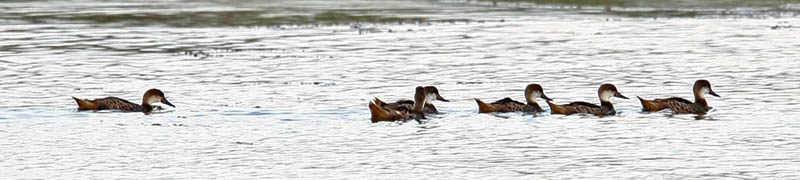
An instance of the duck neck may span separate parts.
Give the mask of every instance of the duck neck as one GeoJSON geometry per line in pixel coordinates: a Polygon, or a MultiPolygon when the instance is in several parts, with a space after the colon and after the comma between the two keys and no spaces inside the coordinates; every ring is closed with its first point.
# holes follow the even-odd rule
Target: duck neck
{"type": "Polygon", "coordinates": [[[698,112],[706,112],[709,110],[707,102],[705,99],[706,98],[695,96],[695,100],[694,105],[695,107],[698,112]]]}
{"type": "Polygon", "coordinates": [[[695,100],[694,104],[698,111],[699,112],[707,112],[708,110],[708,106],[707,102],[704,97],[704,92],[700,92],[702,91],[702,87],[701,90],[695,90],[694,93],[695,100]]]}
{"type": "Polygon", "coordinates": [[[425,102],[424,101],[420,102],[421,101],[415,101],[414,105],[412,109],[415,112],[422,112],[424,108],[425,104],[425,102]]]}
{"type": "Polygon", "coordinates": [[[413,112],[414,110],[414,113],[422,113],[425,105],[427,101],[426,102],[427,99],[425,91],[423,87],[419,86],[418,86],[415,91],[414,98],[414,103],[412,109],[413,112]]]}
{"type": "Polygon", "coordinates": [[[528,106],[532,107],[535,111],[539,112],[543,111],[542,109],[535,100],[535,98],[532,94],[527,91],[526,90],[525,98],[528,106]]]}
{"type": "Polygon", "coordinates": [[[610,114],[608,115],[614,114],[616,113],[615,109],[613,105],[610,101],[601,101],[601,110],[606,114],[610,114]]]}
{"type": "Polygon", "coordinates": [[[146,114],[150,114],[153,110],[154,109],[153,106],[148,103],[143,103],[142,106],[142,112],[146,114]]]}
{"type": "Polygon", "coordinates": [[[539,111],[539,112],[543,111],[541,107],[536,102],[531,99],[528,99],[527,101],[527,105],[532,107],[535,111],[539,111]]]}
{"type": "Polygon", "coordinates": [[[148,104],[144,104],[146,105],[142,105],[142,112],[145,114],[151,114],[149,113],[153,112],[153,106],[152,106],[148,104]]]}

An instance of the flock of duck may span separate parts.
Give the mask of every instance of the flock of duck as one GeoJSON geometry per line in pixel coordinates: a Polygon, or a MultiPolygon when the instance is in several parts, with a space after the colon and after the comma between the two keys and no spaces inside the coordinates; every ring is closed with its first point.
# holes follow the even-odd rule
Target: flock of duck
{"type": "MultiPolygon", "coordinates": [[[[545,95],[542,86],[538,84],[529,84],[526,88],[524,94],[526,104],[507,97],[488,104],[480,99],[475,99],[478,106],[479,113],[504,112],[524,112],[537,113],[546,112],[536,103],[537,98],[544,99],[550,108],[552,114],[568,114],[582,113],[602,116],[616,114],[616,110],[610,100],[611,97],[630,99],[621,94],[613,84],[604,84],[599,87],[598,92],[600,105],[579,101],[559,105],[552,103],[550,98],[545,95]]],[[[417,86],[413,100],[402,100],[392,103],[388,103],[376,98],[369,103],[372,122],[417,120],[419,123],[428,114],[435,114],[439,112],[432,103],[436,100],[450,102],[439,94],[438,88],[432,86],[417,86]]],[[[693,84],[694,102],[678,97],[648,100],[637,96],[641,103],[643,111],[651,112],[669,109],[678,114],[703,114],[709,111],[709,107],[705,98],[705,94],[721,97],[712,90],[710,82],[706,80],[698,80],[693,84]]],[[[148,115],[159,106],[153,106],[154,102],[176,107],[165,98],[164,93],[157,89],[151,89],[145,92],[141,105],[116,97],[109,97],[91,100],[72,97],[78,103],[78,110],[116,110],[134,112],[142,112],[148,115]]]]}
{"type": "MultiPolygon", "coordinates": [[[[491,103],[487,103],[479,99],[475,99],[478,106],[479,113],[504,112],[524,112],[537,113],[546,112],[538,104],[535,99],[539,98],[544,99],[550,108],[552,114],[568,114],[582,113],[596,115],[600,116],[616,114],[616,110],[610,100],[611,97],[630,99],[622,95],[613,84],[604,84],[599,87],[598,94],[600,101],[600,105],[587,102],[578,101],[560,105],[552,103],[550,98],[545,95],[542,86],[538,84],[529,84],[526,88],[524,94],[526,103],[519,102],[507,97],[491,103]]],[[[414,119],[421,123],[420,119],[424,119],[426,114],[433,114],[438,112],[432,102],[438,100],[448,102],[439,93],[438,89],[432,86],[423,87],[419,85],[416,89],[414,100],[401,100],[394,103],[386,103],[376,97],[369,105],[372,122],[387,121],[402,121],[414,119]]],[[[709,94],[720,98],[711,88],[710,82],[706,80],[697,80],[694,84],[693,88],[695,103],[682,98],[676,97],[648,100],[637,96],[641,103],[643,111],[660,111],[666,109],[671,109],[673,113],[684,114],[703,114],[709,111],[709,107],[705,98],[705,94],[709,94]]]]}

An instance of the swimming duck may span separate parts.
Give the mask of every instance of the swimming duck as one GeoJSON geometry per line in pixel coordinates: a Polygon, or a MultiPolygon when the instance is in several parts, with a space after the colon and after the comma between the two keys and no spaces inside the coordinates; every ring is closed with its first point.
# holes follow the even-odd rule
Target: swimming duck
{"type": "MultiPolygon", "coordinates": [[[[428,114],[435,114],[439,113],[435,106],[431,103],[435,100],[446,102],[450,101],[441,96],[437,88],[433,86],[425,86],[423,90],[425,95],[425,103],[423,109],[423,113],[428,114]]],[[[386,103],[376,97],[374,100],[375,104],[387,108],[392,109],[396,109],[402,106],[407,109],[412,109],[414,102],[413,100],[401,100],[394,103],[386,103]]]]}
{"type": "Polygon", "coordinates": [[[165,98],[163,91],[156,89],[150,89],[144,93],[142,103],[141,105],[133,103],[129,101],[120,98],[114,97],[109,97],[98,99],[91,100],[72,97],[78,104],[78,110],[117,110],[133,112],[142,112],[146,114],[150,114],[153,111],[154,107],[151,103],[158,103],[158,102],[174,107],[176,107],[165,98]]]}
{"type": "Polygon", "coordinates": [[[527,102],[527,105],[521,102],[515,101],[507,97],[503,99],[488,104],[476,98],[475,101],[477,102],[479,109],[479,113],[500,112],[515,112],[519,111],[526,112],[543,112],[544,110],[535,102],[535,98],[542,98],[549,102],[553,100],[549,98],[543,93],[543,88],[538,84],[530,84],[526,87],[524,96],[527,102]]]}
{"type": "Polygon", "coordinates": [[[674,113],[681,114],[703,114],[709,111],[709,108],[707,102],[704,97],[705,94],[709,94],[714,96],[719,97],[712,89],[709,81],[705,80],[698,80],[693,84],[693,89],[695,101],[694,103],[685,99],[677,97],[673,97],[665,99],[646,100],[642,98],[637,96],[641,103],[644,111],[659,111],[667,108],[671,109],[674,113]]]}
{"type": "Polygon", "coordinates": [[[591,103],[578,101],[579,102],[573,102],[568,104],[560,105],[553,104],[552,102],[547,102],[551,109],[551,114],[567,114],[567,115],[575,113],[585,113],[597,115],[613,115],[617,113],[609,99],[612,97],[616,97],[626,99],[630,99],[620,94],[615,86],[611,84],[602,84],[598,90],[598,94],[601,104],[600,106],[591,103]]]}
{"type": "MultiPolygon", "coordinates": [[[[387,104],[381,101],[376,98],[374,102],[370,102],[369,106],[371,114],[371,119],[373,123],[381,121],[397,121],[414,119],[421,123],[421,119],[425,119],[425,107],[431,100],[426,100],[429,98],[429,94],[438,94],[438,91],[430,92],[432,89],[419,86],[415,89],[414,101],[408,107],[408,103],[399,101],[395,103],[387,104]],[[430,90],[426,93],[426,89],[430,90]]],[[[441,96],[431,96],[434,98],[438,97],[437,99],[441,98],[441,96]]]]}

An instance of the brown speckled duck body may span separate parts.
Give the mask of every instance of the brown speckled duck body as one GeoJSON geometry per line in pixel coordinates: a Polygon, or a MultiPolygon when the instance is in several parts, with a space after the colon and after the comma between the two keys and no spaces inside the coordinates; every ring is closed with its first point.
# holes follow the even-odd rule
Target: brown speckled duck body
{"type": "Polygon", "coordinates": [[[548,101],[552,101],[543,92],[543,88],[538,84],[529,84],[526,88],[524,94],[527,104],[517,101],[511,99],[507,97],[503,99],[490,103],[486,103],[477,98],[474,100],[478,103],[479,113],[502,112],[529,112],[536,113],[545,111],[538,105],[535,100],[537,98],[542,98],[548,101]]]}
{"type": "Polygon", "coordinates": [[[85,99],[81,99],[74,97],[73,98],[78,105],[78,110],[117,110],[133,112],[142,112],[146,114],[150,114],[155,107],[151,104],[159,102],[173,107],[176,107],[165,98],[163,91],[156,89],[147,90],[143,96],[142,104],[136,104],[126,100],[120,98],[114,97],[109,97],[91,100],[85,99]]]}
{"type": "Polygon", "coordinates": [[[666,109],[671,109],[673,113],[680,114],[703,114],[709,111],[710,109],[704,96],[705,94],[709,94],[714,96],[719,97],[712,89],[709,81],[705,80],[697,80],[693,86],[693,90],[695,99],[694,103],[688,100],[681,98],[677,97],[673,97],[665,99],[659,99],[647,100],[643,98],[637,96],[641,103],[644,111],[652,112],[653,111],[658,111],[666,109]]]}
{"type": "Polygon", "coordinates": [[[415,90],[414,101],[407,100],[403,100],[393,103],[386,103],[376,98],[374,101],[369,103],[369,106],[371,114],[371,119],[373,123],[383,121],[403,121],[413,119],[417,120],[419,122],[425,118],[425,114],[435,113],[438,112],[431,103],[433,100],[438,100],[447,102],[448,101],[439,95],[438,91],[439,90],[432,86],[423,87],[419,85],[415,90]]]}
{"type": "Polygon", "coordinates": [[[414,101],[411,109],[404,105],[407,103],[395,103],[391,106],[377,99],[377,98],[369,103],[369,106],[371,114],[371,121],[374,123],[382,121],[403,121],[411,119],[420,119],[424,118],[424,114],[423,110],[424,106],[425,98],[424,88],[422,86],[418,86],[415,90],[414,101]]]}
{"type": "Polygon", "coordinates": [[[616,97],[625,99],[629,99],[628,98],[620,94],[615,86],[611,84],[602,84],[598,90],[598,94],[601,104],[599,106],[595,104],[580,101],[562,105],[557,105],[551,102],[547,102],[551,109],[551,114],[565,114],[567,115],[577,113],[584,113],[596,115],[600,116],[605,115],[613,115],[617,113],[613,105],[610,101],[610,97],[616,97]]]}
{"type": "MultiPolygon", "coordinates": [[[[425,103],[423,109],[423,114],[435,114],[439,113],[437,109],[433,104],[433,101],[437,100],[445,102],[450,102],[441,96],[437,88],[433,86],[426,86],[422,89],[425,95],[425,103]]],[[[379,99],[375,97],[374,102],[375,104],[388,109],[398,109],[403,108],[408,109],[412,109],[414,104],[414,100],[400,100],[396,102],[392,103],[386,103],[379,99]]]]}

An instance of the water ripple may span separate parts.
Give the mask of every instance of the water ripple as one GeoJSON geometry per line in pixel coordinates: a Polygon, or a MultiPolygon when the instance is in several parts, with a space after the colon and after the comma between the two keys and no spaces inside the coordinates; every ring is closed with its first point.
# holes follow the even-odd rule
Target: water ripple
{"type": "MultiPolygon", "coordinates": [[[[151,13],[179,11],[210,5],[215,2],[194,2],[179,6],[169,2],[108,2],[69,6],[61,10],[36,5],[41,2],[0,3],[0,25],[0,87],[0,147],[0,167],[4,175],[13,179],[103,178],[110,176],[135,179],[158,176],[173,179],[224,178],[373,178],[377,179],[456,178],[594,179],[600,177],[612,179],[798,179],[798,132],[800,65],[795,60],[800,41],[789,26],[799,19],[790,16],[780,19],[746,18],[733,20],[724,18],[635,18],[536,10],[488,10],[486,4],[425,1],[412,7],[385,10],[384,14],[431,15],[433,6],[458,13],[441,19],[471,19],[475,21],[433,21],[425,23],[371,23],[275,28],[216,26],[206,27],[112,26],[63,20],[70,17],[96,17],[78,13],[151,13]],[[691,85],[696,79],[709,79],[722,98],[711,97],[707,100],[714,109],[707,115],[671,115],[666,112],[642,113],[637,100],[612,99],[620,114],[612,117],[513,113],[477,114],[474,98],[492,100],[508,97],[522,100],[524,87],[530,83],[542,84],[547,95],[559,103],[574,101],[597,102],[597,87],[602,83],[613,83],[628,97],[662,98],[674,96],[692,99],[691,85]],[[442,114],[432,116],[425,125],[414,122],[370,123],[367,104],[374,96],[385,100],[412,99],[413,88],[420,85],[435,85],[450,102],[435,102],[442,114]],[[137,102],[145,90],[159,87],[176,107],[148,115],[110,111],[78,112],[71,97],[90,98],[116,96],[137,102]],[[6,21],[9,12],[25,15],[37,23],[6,21]],[[778,21],[782,28],[770,29],[778,21]]],[[[397,2],[363,1],[364,16],[380,11],[368,8],[397,2]]],[[[307,6],[309,14],[319,13],[317,5],[306,1],[288,2],[307,6]]],[[[226,16],[225,11],[198,15],[226,16]]],[[[235,6],[225,10],[250,12],[235,6]]],[[[145,18],[181,16],[177,14],[145,18]]]]}

